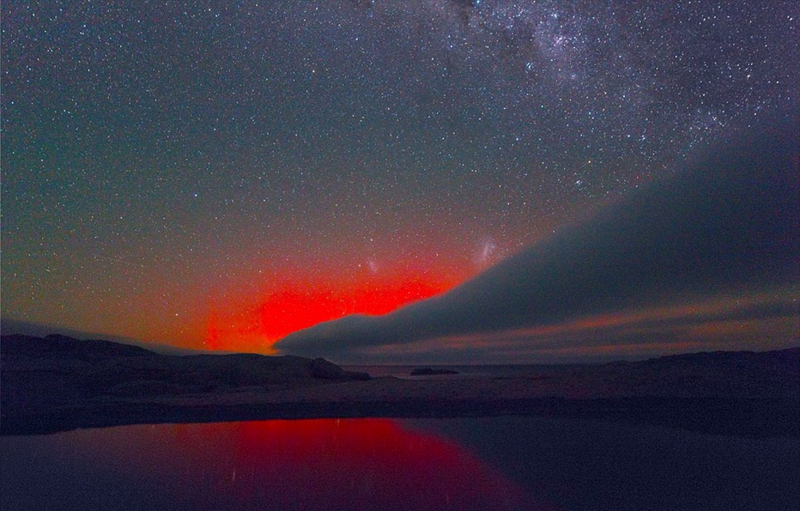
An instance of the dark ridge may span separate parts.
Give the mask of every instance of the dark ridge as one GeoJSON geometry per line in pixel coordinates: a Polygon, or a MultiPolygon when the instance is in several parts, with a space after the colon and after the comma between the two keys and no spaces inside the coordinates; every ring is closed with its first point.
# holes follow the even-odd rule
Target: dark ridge
{"type": "Polygon", "coordinates": [[[159,354],[142,348],[101,340],[79,340],[60,335],[53,335],[42,338],[20,335],[0,336],[0,361],[2,365],[2,384],[0,388],[0,411],[3,419],[25,410],[37,410],[111,396],[120,397],[148,397],[193,395],[219,391],[230,392],[251,387],[263,389],[291,386],[309,386],[338,381],[365,380],[371,378],[365,373],[349,372],[326,360],[289,356],[274,357],[251,354],[173,356],[159,354]]]}
{"type": "Polygon", "coordinates": [[[684,362],[690,362],[700,364],[721,364],[736,360],[739,361],[750,361],[755,362],[769,360],[782,361],[800,368],[800,347],[786,349],[760,352],[748,351],[723,351],[703,352],[663,356],[646,360],[642,363],[657,364],[684,362]]]}
{"type": "Polygon", "coordinates": [[[0,352],[1,356],[28,357],[50,357],[80,359],[95,358],[125,357],[146,356],[158,356],[155,352],[140,347],[103,340],[80,340],[60,334],[50,334],[43,338],[20,334],[0,335],[0,352]]]}

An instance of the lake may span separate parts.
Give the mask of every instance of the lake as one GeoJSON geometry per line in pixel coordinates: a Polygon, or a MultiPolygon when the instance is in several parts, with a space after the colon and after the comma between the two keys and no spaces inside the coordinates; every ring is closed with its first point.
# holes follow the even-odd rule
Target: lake
{"type": "Polygon", "coordinates": [[[591,420],[524,417],[391,420],[385,419],[311,420],[132,426],[84,430],[40,436],[8,436],[0,438],[2,450],[0,506],[1,510],[244,510],[267,509],[327,510],[369,509],[380,510],[604,510],[794,510],[800,500],[800,438],[758,439],[709,435],[666,428],[591,420]]]}

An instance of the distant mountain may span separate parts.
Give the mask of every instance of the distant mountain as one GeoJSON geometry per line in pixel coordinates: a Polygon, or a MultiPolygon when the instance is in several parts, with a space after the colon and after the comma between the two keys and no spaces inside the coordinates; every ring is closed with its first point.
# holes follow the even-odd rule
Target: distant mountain
{"type": "Polygon", "coordinates": [[[90,360],[95,359],[122,357],[157,356],[156,352],[141,347],[104,340],[79,340],[62,334],[51,334],[42,338],[33,336],[17,334],[2,335],[0,343],[1,352],[4,357],[16,357],[72,359],[90,360]]]}
{"type": "Polygon", "coordinates": [[[609,389],[610,393],[618,395],[639,395],[684,397],[769,398],[779,398],[800,399],[800,347],[781,350],[760,352],[745,351],[733,352],[717,351],[665,356],[637,362],[615,362],[584,369],[583,374],[587,381],[592,380],[609,389]]]}
{"type": "Polygon", "coordinates": [[[18,334],[33,337],[44,337],[55,334],[78,339],[103,339],[117,343],[141,347],[161,354],[174,355],[184,355],[205,353],[202,351],[176,347],[158,343],[145,342],[127,337],[117,336],[93,332],[89,332],[65,328],[52,325],[17,320],[12,318],[4,317],[0,319],[0,334],[5,335],[18,334]]]}

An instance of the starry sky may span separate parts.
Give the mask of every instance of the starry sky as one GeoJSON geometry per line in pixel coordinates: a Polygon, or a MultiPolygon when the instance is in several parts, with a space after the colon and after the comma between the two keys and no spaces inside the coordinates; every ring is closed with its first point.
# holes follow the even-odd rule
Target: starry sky
{"type": "MultiPolygon", "coordinates": [[[[709,146],[735,138],[775,113],[798,108],[800,68],[789,56],[800,54],[800,5],[780,0],[633,2],[463,0],[199,1],[5,1],[2,6],[2,314],[5,319],[190,348],[271,353],[275,342],[293,332],[354,313],[385,315],[400,306],[451,290],[554,236],[563,226],[578,224],[648,185],[667,179],[709,146]]],[[[657,310],[676,321],[701,309],[720,330],[729,334],[731,317],[748,332],[735,346],[762,348],[796,342],[796,293],[761,287],[732,296],[706,296],[657,310]],[[785,311],[765,322],[740,316],[742,302],[751,308],[785,311]]],[[[668,352],[688,348],[686,341],[621,349],[606,330],[594,344],[574,347],[549,335],[549,351],[513,348],[493,359],[480,349],[438,352],[438,361],[544,361],[668,352]]],[[[412,356],[397,347],[371,353],[370,362],[424,359],[429,350],[420,344],[412,356]]],[[[475,346],[461,331],[457,346],[475,346]]]]}

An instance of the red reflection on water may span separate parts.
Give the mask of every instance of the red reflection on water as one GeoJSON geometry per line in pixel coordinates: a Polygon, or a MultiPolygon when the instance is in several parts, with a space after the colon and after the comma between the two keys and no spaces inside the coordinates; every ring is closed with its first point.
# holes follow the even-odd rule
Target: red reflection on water
{"type": "Polygon", "coordinates": [[[123,441],[118,437],[103,448],[105,455],[129,457],[136,461],[137,477],[149,474],[162,488],[172,488],[183,504],[198,509],[297,509],[320,510],[374,509],[379,510],[408,509],[418,510],[539,509],[524,489],[508,480],[456,444],[431,435],[405,430],[395,421],[380,419],[326,420],[278,421],[125,427],[116,429],[116,433],[130,437],[123,441]]]}

